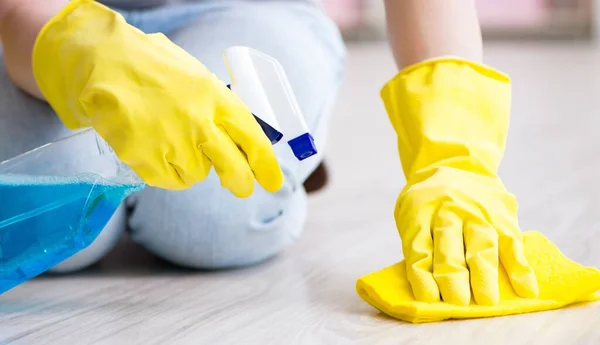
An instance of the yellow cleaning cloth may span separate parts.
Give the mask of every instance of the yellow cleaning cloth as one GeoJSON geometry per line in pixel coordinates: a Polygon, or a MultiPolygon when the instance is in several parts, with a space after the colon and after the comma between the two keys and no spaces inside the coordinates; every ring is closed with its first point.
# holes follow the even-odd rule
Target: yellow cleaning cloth
{"type": "Polygon", "coordinates": [[[367,275],[358,279],[356,287],[359,296],[369,304],[392,317],[414,323],[434,322],[449,319],[460,319],[499,316],[557,309],[574,303],[594,301],[600,299],[600,295],[594,293],[600,289],[600,273],[597,269],[583,266],[566,258],[557,247],[539,232],[525,232],[523,238],[526,257],[535,272],[539,287],[539,297],[535,299],[525,299],[518,297],[512,288],[508,277],[503,267],[499,271],[500,303],[492,306],[475,305],[473,301],[467,306],[453,305],[441,302],[429,303],[415,301],[411,288],[406,276],[404,261],[367,275]]]}

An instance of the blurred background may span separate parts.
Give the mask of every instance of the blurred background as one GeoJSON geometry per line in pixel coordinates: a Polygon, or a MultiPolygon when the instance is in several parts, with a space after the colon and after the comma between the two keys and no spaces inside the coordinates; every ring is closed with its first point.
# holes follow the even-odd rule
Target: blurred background
{"type": "MultiPolygon", "coordinates": [[[[477,6],[484,35],[488,39],[511,39],[520,38],[543,39],[597,39],[597,25],[599,16],[598,9],[599,0],[476,0],[477,6]]],[[[344,32],[344,36],[349,40],[374,40],[383,38],[385,34],[385,17],[382,0],[325,0],[324,5],[327,12],[344,32]]]]}

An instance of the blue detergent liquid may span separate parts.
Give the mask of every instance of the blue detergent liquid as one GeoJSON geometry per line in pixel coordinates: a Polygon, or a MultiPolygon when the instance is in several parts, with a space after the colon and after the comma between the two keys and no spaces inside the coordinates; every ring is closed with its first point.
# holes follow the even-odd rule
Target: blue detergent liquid
{"type": "Polygon", "coordinates": [[[97,175],[91,174],[71,178],[0,175],[0,294],[44,272],[90,245],[97,237],[121,203],[133,192],[140,190],[145,186],[138,184],[116,184],[103,179],[97,175]]]}

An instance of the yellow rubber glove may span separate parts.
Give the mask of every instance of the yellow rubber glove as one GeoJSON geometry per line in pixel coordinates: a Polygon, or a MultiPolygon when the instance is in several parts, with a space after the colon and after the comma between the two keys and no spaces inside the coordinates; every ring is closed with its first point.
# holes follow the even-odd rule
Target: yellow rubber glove
{"type": "Polygon", "coordinates": [[[525,256],[521,233],[517,219],[517,203],[514,196],[507,192],[496,172],[504,153],[510,114],[510,79],[492,68],[455,58],[442,58],[428,61],[406,68],[383,87],[381,95],[398,138],[399,151],[407,183],[398,198],[395,210],[395,219],[402,242],[408,281],[417,300],[428,302],[444,301],[451,304],[468,305],[473,297],[476,304],[491,305],[499,303],[498,269],[500,260],[507,271],[512,287],[519,296],[533,299],[539,294],[536,277],[525,256]]]}
{"type": "Polygon", "coordinates": [[[36,80],[44,96],[67,127],[73,129],[91,126],[108,142],[120,159],[126,163],[149,185],[169,189],[185,189],[206,178],[213,165],[223,185],[239,198],[252,195],[255,179],[269,192],[277,191],[283,183],[283,176],[270,142],[246,106],[213,74],[202,64],[161,34],[146,34],[126,23],[122,15],[92,0],[76,0],[71,2],[57,15],[44,26],[37,38],[33,54],[33,69],[36,80]]]}

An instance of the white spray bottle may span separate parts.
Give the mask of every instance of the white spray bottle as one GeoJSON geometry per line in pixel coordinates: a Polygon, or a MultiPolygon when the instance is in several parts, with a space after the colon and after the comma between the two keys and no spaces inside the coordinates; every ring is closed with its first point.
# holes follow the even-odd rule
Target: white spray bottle
{"type": "Polygon", "coordinates": [[[258,51],[247,47],[235,46],[225,50],[223,55],[231,80],[230,88],[247,106],[253,114],[275,147],[279,160],[284,161],[301,176],[305,176],[305,170],[311,169],[311,164],[305,164],[307,159],[314,159],[318,153],[316,146],[283,68],[275,58],[258,51]]]}

